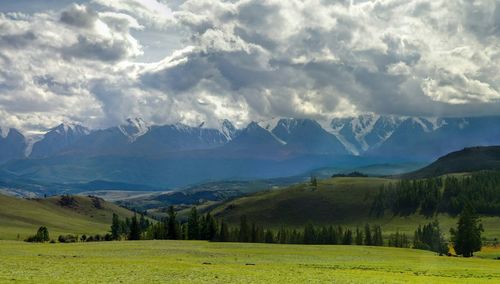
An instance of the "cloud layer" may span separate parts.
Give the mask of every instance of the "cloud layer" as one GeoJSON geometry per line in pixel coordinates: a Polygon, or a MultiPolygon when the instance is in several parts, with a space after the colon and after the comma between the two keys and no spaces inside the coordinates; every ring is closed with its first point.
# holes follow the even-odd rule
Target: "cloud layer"
{"type": "Polygon", "coordinates": [[[215,124],[219,119],[227,118],[242,126],[250,121],[276,117],[307,117],[326,120],[334,116],[370,112],[385,114],[432,116],[457,116],[500,114],[500,0],[468,1],[423,0],[407,1],[307,1],[249,0],[241,1],[197,0],[159,2],[155,0],[95,0],[61,7],[48,6],[35,13],[10,12],[0,13],[0,125],[30,130],[46,129],[62,121],[77,121],[93,127],[103,127],[118,123],[128,117],[139,116],[154,123],[184,122],[190,124],[215,124]]]}

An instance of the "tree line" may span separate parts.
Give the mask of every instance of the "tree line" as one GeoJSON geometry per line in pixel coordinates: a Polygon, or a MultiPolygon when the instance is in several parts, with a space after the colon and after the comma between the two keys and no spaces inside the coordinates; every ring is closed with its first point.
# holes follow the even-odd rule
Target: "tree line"
{"type": "MultiPolygon", "coordinates": [[[[212,216],[210,212],[203,215],[199,214],[195,206],[191,209],[187,222],[182,223],[177,220],[176,213],[172,205],[168,210],[168,216],[157,222],[148,223],[142,214],[139,220],[136,215],[129,221],[121,221],[117,215],[113,215],[113,222],[111,226],[111,234],[115,240],[125,239],[132,240],[147,239],[202,240],[225,242],[273,243],[286,244],[306,244],[388,246],[406,248],[411,248],[433,251],[442,255],[449,253],[449,243],[444,237],[437,220],[423,226],[419,226],[415,231],[412,240],[405,234],[398,231],[391,234],[384,240],[381,226],[367,224],[362,228],[358,227],[354,229],[340,226],[315,226],[311,224],[306,224],[303,229],[289,228],[283,226],[277,230],[265,229],[264,227],[248,221],[245,215],[241,216],[239,226],[230,227],[222,220],[218,220],[212,216]]],[[[457,254],[467,257],[472,256],[474,251],[479,251],[482,246],[481,234],[484,230],[477,215],[471,206],[466,206],[460,216],[456,227],[451,230],[451,243],[457,254]]]]}
{"type": "MultiPolygon", "coordinates": [[[[407,235],[398,231],[389,235],[386,241],[384,239],[381,226],[367,224],[362,228],[358,227],[354,230],[340,226],[315,226],[311,224],[305,225],[303,229],[298,229],[282,227],[276,231],[248,222],[246,216],[241,216],[239,227],[230,227],[222,220],[218,221],[210,212],[200,216],[195,206],[192,208],[187,221],[183,223],[178,221],[174,208],[170,206],[168,210],[168,217],[158,221],[151,221],[141,214],[138,218],[137,213],[131,218],[120,219],[118,215],[113,214],[110,232],[103,237],[96,235],[95,237],[83,235],[80,238],[76,235],[61,235],[58,239],[60,243],[83,241],[139,240],[158,239],[185,240],[203,240],[223,242],[241,242],[264,243],[295,244],[347,245],[388,246],[429,250],[442,254],[448,254],[448,243],[444,238],[437,220],[423,226],[419,226],[415,231],[411,245],[407,235]]],[[[481,249],[482,245],[481,235],[483,228],[478,216],[470,205],[466,205],[459,217],[457,228],[450,229],[451,237],[451,243],[458,255],[469,257],[481,249]]],[[[33,242],[56,242],[50,239],[48,229],[42,225],[35,235],[29,237],[24,241],[33,242]]]]}
{"type": "Polygon", "coordinates": [[[387,210],[391,211],[395,215],[405,216],[417,213],[430,217],[438,213],[448,213],[454,215],[458,215],[466,205],[472,206],[479,214],[500,216],[500,173],[486,171],[460,177],[458,176],[452,176],[413,180],[403,180],[383,186],[375,197],[372,204],[370,214],[377,217],[383,216],[387,210]]]}

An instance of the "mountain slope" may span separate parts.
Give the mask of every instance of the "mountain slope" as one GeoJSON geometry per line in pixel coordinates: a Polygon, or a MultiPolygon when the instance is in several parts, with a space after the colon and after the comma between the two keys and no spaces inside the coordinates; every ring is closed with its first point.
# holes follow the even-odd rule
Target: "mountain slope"
{"type": "Polygon", "coordinates": [[[484,170],[500,170],[500,146],[491,146],[487,147],[478,147],[466,148],[460,151],[453,152],[441,157],[431,164],[417,171],[403,175],[406,178],[420,178],[444,175],[444,174],[455,173],[470,172],[484,170]]]}
{"type": "Polygon", "coordinates": [[[272,133],[282,141],[286,142],[287,148],[294,152],[314,154],[325,154],[348,155],[349,153],[341,142],[332,134],[323,129],[316,121],[308,119],[281,119],[272,130],[272,133]]]}
{"type": "Polygon", "coordinates": [[[20,239],[24,239],[29,235],[34,234],[39,226],[46,226],[52,238],[56,239],[59,234],[102,234],[108,232],[113,212],[117,214],[123,218],[133,216],[132,212],[126,209],[100,199],[75,196],[76,204],[73,206],[61,206],[59,203],[60,197],[53,197],[42,199],[23,199],[2,195],[0,195],[0,239],[16,239],[19,233],[20,239]]]}
{"type": "Polygon", "coordinates": [[[11,128],[0,128],[0,163],[6,162],[6,161],[14,159],[19,159],[24,157],[25,151],[27,145],[25,137],[18,130],[11,128]]]}
{"type": "Polygon", "coordinates": [[[60,124],[60,125],[50,130],[44,135],[42,140],[39,141],[34,144],[31,152],[30,157],[35,158],[39,158],[48,157],[58,153],[68,147],[74,143],[79,139],[84,136],[89,134],[90,130],[80,125],[64,124],[60,124]]]}

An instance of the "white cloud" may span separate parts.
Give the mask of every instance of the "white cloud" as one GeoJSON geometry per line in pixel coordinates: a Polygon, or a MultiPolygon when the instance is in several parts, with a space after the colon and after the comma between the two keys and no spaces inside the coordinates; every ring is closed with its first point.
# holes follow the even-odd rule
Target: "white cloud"
{"type": "Polygon", "coordinates": [[[209,0],[166,1],[146,0],[94,0],[80,5],[71,5],[61,11],[49,10],[30,15],[19,13],[0,14],[0,123],[27,129],[53,126],[60,120],[73,120],[97,127],[112,125],[130,116],[140,116],[155,123],[182,122],[195,124],[205,121],[210,124],[227,117],[241,126],[252,120],[274,117],[312,117],[323,121],[333,116],[364,112],[410,115],[439,115],[456,116],[494,114],[500,112],[500,2],[493,0],[457,2],[424,0],[408,1],[393,0],[385,1],[249,0],[233,1],[209,0]],[[141,63],[141,58],[157,58],[159,54],[164,59],[141,63]]]}

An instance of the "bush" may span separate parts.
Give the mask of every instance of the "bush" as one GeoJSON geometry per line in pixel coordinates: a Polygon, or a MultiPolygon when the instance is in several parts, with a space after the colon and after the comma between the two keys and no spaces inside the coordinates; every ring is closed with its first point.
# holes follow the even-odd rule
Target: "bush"
{"type": "Polygon", "coordinates": [[[27,242],[48,242],[50,239],[48,230],[45,226],[41,226],[38,230],[35,236],[30,236],[26,239],[24,240],[27,242]]]}
{"type": "Polygon", "coordinates": [[[78,241],[78,236],[74,235],[73,235],[67,234],[69,235],[61,235],[58,237],[58,241],[61,243],[73,243],[78,241]]]}
{"type": "Polygon", "coordinates": [[[73,196],[67,195],[63,195],[58,202],[60,206],[67,207],[76,207],[78,206],[78,202],[73,196]]]}

